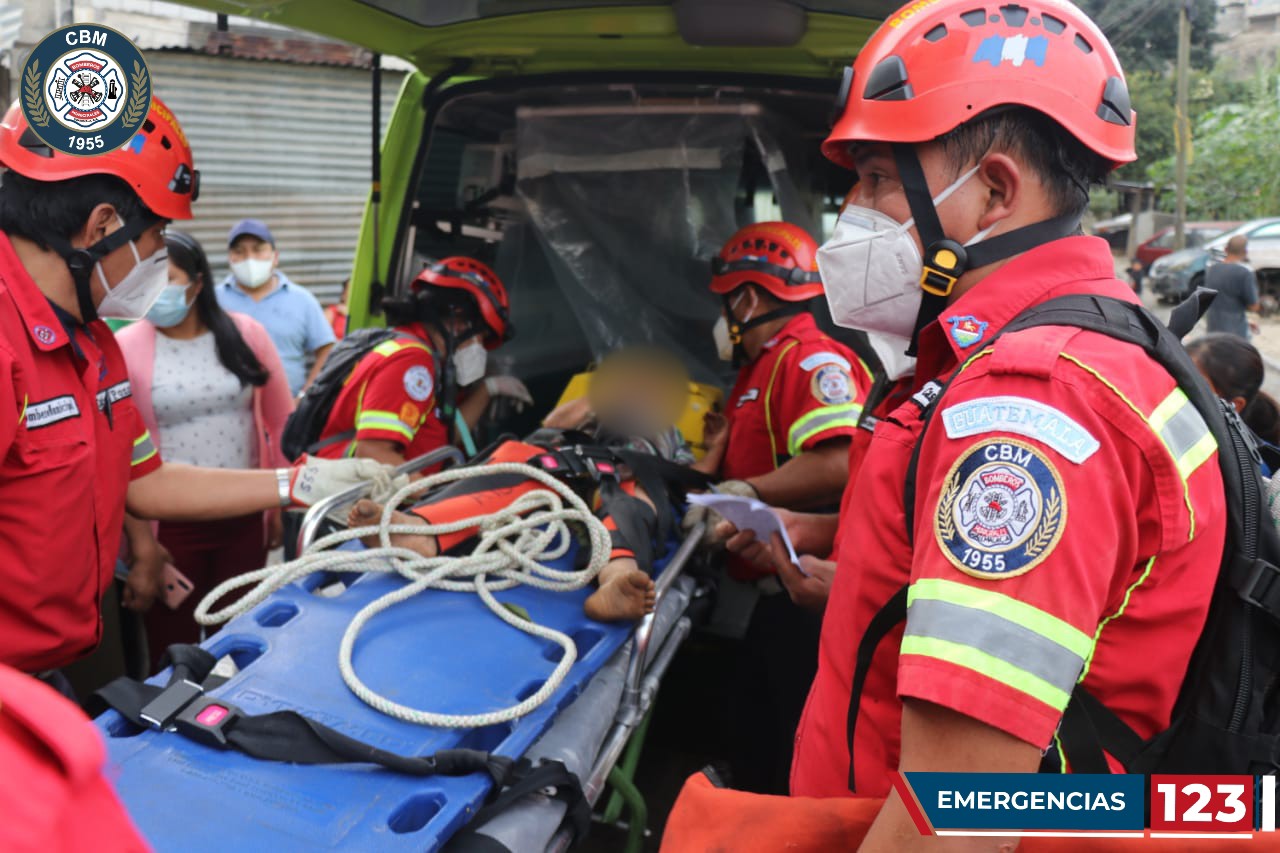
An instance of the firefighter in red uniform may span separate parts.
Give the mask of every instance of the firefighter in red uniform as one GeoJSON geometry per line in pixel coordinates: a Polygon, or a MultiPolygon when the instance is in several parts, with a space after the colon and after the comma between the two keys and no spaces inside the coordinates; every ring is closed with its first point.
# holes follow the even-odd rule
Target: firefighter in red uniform
{"type": "Polygon", "coordinates": [[[163,464],[134,406],[124,360],[108,326],[97,317],[141,318],[167,283],[168,267],[162,231],[169,220],[189,218],[199,184],[189,146],[173,114],[156,98],[140,133],[120,150],[93,156],[71,156],[49,149],[29,127],[16,102],[0,122],[0,163],[7,167],[0,184],[0,451],[0,662],[31,673],[62,666],[91,651],[101,638],[100,600],[113,575],[125,509],[142,518],[192,520],[232,517],[286,505],[302,505],[374,475],[380,468],[373,462],[303,460],[296,468],[245,472],[163,464]]]}
{"type": "MultiPolygon", "coordinates": [[[[710,451],[699,466],[722,476],[719,492],[755,497],[777,507],[808,508],[835,507],[847,478],[848,446],[873,379],[870,370],[851,350],[819,330],[806,307],[824,292],[814,259],[818,244],[802,229],[786,222],[767,222],[747,226],[731,237],[713,262],[712,291],[723,299],[724,312],[715,334],[722,356],[741,368],[727,403],[727,426],[709,441],[710,451]]],[[[793,730],[814,671],[819,625],[816,615],[793,605],[770,569],[731,559],[728,569],[734,580],[755,585],[759,592],[738,657],[733,679],[731,734],[735,785],[764,793],[785,793],[793,730]]],[[[685,515],[686,528],[708,515],[695,508],[685,515]]],[[[719,542],[714,517],[710,517],[709,540],[719,542]]]]}
{"type": "Polygon", "coordinates": [[[389,320],[399,335],[378,345],[358,362],[335,401],[316,445],[316,454],[330,459],[345,456],[366,457],[396,465],[447,444],[457,415],[471,428],[494,396],[509,396],[529,405],[533,402],[520,380],[505,376],[484,378],[487,354],[512,336],[507,293],[503,283],[485,263],[457,255],[430,264],[413,281],[409,299],[386,305],[389,320]],[[459,389],[466,389],[464,399],[455,403],[459,389]]]}
{"type": "MultiPolygon", "coordinates": [[[[1165,370],[1131,345],[1076,328],[1040,327],[992,338],[1021,311],[1056,296],[1082,292],[1134,300],[1130,288],[1116,279],[1107,244],[1077,232],[1089,185],[1134,156],[1134,119],[1121,70],[1102,32],[1070,3],[1048,0],[976,10],[962,1],[905,6],[871,37],[846,80],[841,115],[823,149],[828,158],[857,171],[857,184],[818,258],[835,320],[841,324],[914,339],[917,395],[879,422],[841,523],[839,561],[825,614],[818,671],[797,735],[791,792],[804,796],[889,795],[862,849],[914,851],[924,843],[889,782],[894,771],[1035,772],[1078,682],[1145,738],[1165,727],[1209,605],[1224,540],[1223,488],[1211,432],[1165,370]],[[906,586],[906,618],[877,645],[855,696],[855,661],[875,615],[906,586]],[[913,452],[918,453],[915,481],[905,483],[913,452]],[[935,406],[922,440],[921,410],[935,406]]],[[[967,839],[965,850],[998,849],[999,839],[967,839]]]]}

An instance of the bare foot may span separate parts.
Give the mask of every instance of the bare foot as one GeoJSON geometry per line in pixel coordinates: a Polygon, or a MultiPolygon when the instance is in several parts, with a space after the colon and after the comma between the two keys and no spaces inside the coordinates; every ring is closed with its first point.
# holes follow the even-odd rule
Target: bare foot
{"type": "MultiPolygon", "coordinates": [[[[349,528],[363,527],[377,525],[380,521],[384,507],[369,499],[361,499],[353,506],[348,515],[347,524],[349,528]]],[[[425,557],[435,557],[438,551],[435,537],[425,534],[420,535],[398,533],[390,535],[391,546],[413,550],[425,557]]],[[[390,523],[394,525],[425,525],[424,521],[416,515],[396,511],[391,514],[390,523]]],[[[381,543],[378,534],[373,534],[361,538],[361,542],[368,547],[380,547],[381,543]]]]}
{"type": "Polygon", "coordinates": [[[584,603],[584,611],[589,618],[604,622],[638,620],[655,608],[655,587],[652,579],[634,564],[632,568],[612,573],[603,579],[600,586],[584,603]]]}

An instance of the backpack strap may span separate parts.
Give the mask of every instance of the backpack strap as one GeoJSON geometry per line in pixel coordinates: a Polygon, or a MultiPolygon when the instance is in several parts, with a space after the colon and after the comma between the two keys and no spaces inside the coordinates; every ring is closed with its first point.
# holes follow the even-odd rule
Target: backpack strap
{"type": "Polygon", "coordinates": [[[848,790],[856,793],[854,753],[854,739],[861,695],[877,648],[882,640],[898,625],[905,621],[907,611],[909,584],[901,587],[881,608],[872,619],[863,635],[858,647],[847,715],[846,734],[849,752],[848,790]]]}

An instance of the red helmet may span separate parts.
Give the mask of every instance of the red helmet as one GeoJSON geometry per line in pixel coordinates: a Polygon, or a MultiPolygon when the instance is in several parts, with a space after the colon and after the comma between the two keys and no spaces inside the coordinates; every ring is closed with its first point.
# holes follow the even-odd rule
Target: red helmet
{"type": "Polygon", "coordinates": [[[199,195],[199,173],[195,170],[190,146],[175,116],[158,97],[153,97],[150,111],[140,130],[129,143],[114,151],[90,156],[74,156],[50,148],[31,129],[16,100],[0,122],[0,164],[32,180],[52,182],[96,174],[114,175],[128,183],[151,212],[167,220],[192,219],[191,204],[199,195]]]}
{"type": "Polygon", "coordinates": [[[1085,14],[1067,0],[1021,0],[1007,4],[969,0],[927,0],[907,4],[883,23],[864,46],[851,69],[846,69],[838,104],[839,117],[821,149],[830,160],[851,168],[850,142],[916,143],[935,139],[988,109],[1006,105],[1027,106],[1048,115],[1099,156],[1117,165],[1135,160],[1135,118],[1123,73],[1107,38],[1085,14]]]}
{"type": "Polygon", "coordinates": [[[802,228],[787,222],[765,222],[746,226],[733,235],[712,261],[711,291],[722,296],[748,283],[758,284],[780,300],[787,302],[799,302],[822,296],[823,286],[818,271],[816,258],[817,242],[802,228]]]}
{"type": "Polygon", "coordinates": [[[429,286],[459,289],[471,295],[490,334],[485,337],[485,346],[492,350],[511,337],[512,329],[509,318],[509,302],[505,286],[491,268],[482,262],[463,256],[452,256],[432,263],[422,270],[412,284],[412,289],[417,293],[429,286]]]}

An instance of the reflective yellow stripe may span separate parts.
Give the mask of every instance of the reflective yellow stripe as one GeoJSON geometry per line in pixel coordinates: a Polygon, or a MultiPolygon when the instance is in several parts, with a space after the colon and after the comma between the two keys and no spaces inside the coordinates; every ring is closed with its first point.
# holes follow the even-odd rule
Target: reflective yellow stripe
{"type": "Polygon", "coordinates": [[[906,636],[901,647],[901,655],[916,655],[937,659],[969,670],[1010,687],[1060,711],[1064,710],[1069,700],[1069,693],[1058,688],[1041,678],[978,649],[952,642],[926,637],[906,636]]]}
{"type": "Polygon", "coordinates": [[[355,420],[355,428],[357,432],[368,429],[390,431],[401,435],[411,442],[415,434],[413,426],[406,424],[394,413],[372,410],[359,413],[355,420]]]}
{"type": "MultiPolygon", "coordinates": [[[[1137,580],[1127,589],[1120,605],[1116,612],[1103,619],[1098,626],[1094,636],[1094,649],[1096,649],[1098,640],[1104,628],[1111,622],[1123,614],[1128,605],[1133,592],[1147,580],[1152,570],[1156,557],[1150,557],[1144,570],[1137,580]]],[[[1089,672],[1092,660],[1092,652],[1090,652],[1078,680],[1082,682],[1089,672]]]]}
{"type": "Polygon", "coordinates": [[[20,425],[24,423],[29,404],[29,396],[24,394],[24,403],[18,419],[20,425]]]}
{"type": "Polygon", "coordinates": [[[791,426],[788,436],[788,453],[792,456],[798,455],[805,443],[815,436],[828,430],[845,427],[856,428],[862,409],[860,404],[850,403],[816,409],[796,420],[791,426]]]}
{"type": "Polygon", "coordinates": [[[389,356],[403,349],[416,348],[430,352],[429,348],[421,342],[401,339],[390,339],[374,347],[373,352],[384,357],[389,356]]]}
{"type": "MultiPolygon", "coordinates": [[[[1175,407],[1168,397],[1158,406],[1151,416],[1145,415],[1127,396],[1095,369],[1073,356],[1062,352],[1061,357],[1069,361],[1090,374],[1110,390],[1140,418],[1150,426],[1152,417],[1158,412],[1167,420],[1175,407]],[[1165,406],[1169,407],[1169,412],[1161,412],[1165,406]]],[[[1183,474],[1183,464],[1174,456],[1175,465],[1178,469],[1182,480],[1184,504],[1189,514],[1188,542],[1195,536],[1195,514],[1191,499],[1187,476],[1216,449],[1216,441],[1214,441],[1207,454],[1187,470],[1187,474],[1183,474]]],[[[1187,463],[1194,461],[1196,455],[1203,452],[1203,447],[1193,449],[1196,453],[1187,453],[1187,463]]],[[[1168,446],[1163,437],[1157,432],[1162,444],[1168,446]]],[[[1181,394],[1181,389],[1175,389],[1176,393],[1181,394]]],[[[1208,437],[1212,440],[1211,432],[1208,437]]]]}
{"type": "Polygon", "coordinates": [[[1149,423],[1173,456],[1180,474],[1185,481],[1202,464],[1213,455],[1217,445],[1208,426],[1182,390],[1176,387],[1156,409],[1149,418],[1149,423]]]}
{"type": "Polygon", "coordinates": [[[142,434],[134,440],[131,458],[131,466],[135,466],[144,462],[157,455],[157,450],[150,436],[149,431],[145,430],[142,434]]]}
{"type": "Polygon", "coordinates": [[[1093,641],[1087,634],[1061,619],[1018,599],[997,592],[943,579],[921,579],[912,584],[908,593],[908,608],[915,600],[933,600],[944,601],[991,613],[1023,627],[1060,645],[1083,658],[1091,653],[1093,641]]]}
{"type": "Polygon", "coordinates": [[[786,354],[799,343],[795,340],[790,340],[782,349],[775,360],[765,392],[763,402],[765,409],[766,430],[769,438],[771,450],[771,461],[775,470],[779,467],[777,447],[772,421],[771,404],[771,395],[778,371],[786,354]]]}

